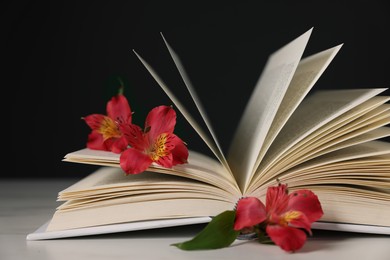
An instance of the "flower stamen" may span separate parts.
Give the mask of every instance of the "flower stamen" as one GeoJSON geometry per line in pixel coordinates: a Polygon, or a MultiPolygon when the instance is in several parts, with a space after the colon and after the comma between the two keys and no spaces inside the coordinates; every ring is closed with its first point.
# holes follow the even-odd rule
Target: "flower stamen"
{"type": "Polygon", "coordinates": [[[120,138],[122,134],[118,127],[117,123],[115,121],[108,117],[104,117],[98,130],[99,133],[102,134],[103,138],[103,140],[106,140],[110,138],[120,138]]]}
{"type": "Polygon", "coordinates": [[[168,134],[164,133],[160,135],[159,135],[156,141],[152,146],[150,151],[146,153],[148,153],[150,157],[153,161],[157,161],[161,158],[166,156],[169,155],[169,150],[167,146],[168,136],[168,134]]]}
{"type": "Polygon", "coordinates": [[[279,225],[284,226],[288,226],[288,225],[291,221],[296,219],[300,217],[302,213],[299,211],[290,211],[283,214],[283,215],[279,220],[279,225]]]}

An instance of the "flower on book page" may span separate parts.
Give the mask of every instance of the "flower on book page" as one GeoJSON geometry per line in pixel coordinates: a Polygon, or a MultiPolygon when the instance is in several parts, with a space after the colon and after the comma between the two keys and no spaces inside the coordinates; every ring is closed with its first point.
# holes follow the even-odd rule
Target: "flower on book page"
{"type": "Polygon", "coordinates": [[[106,107],[107,115],[99,114],[92,114],[83,118],[88,126],[92,129],[91,133],[88,136],[87,147],[96,150],[100,150],[111,151],[115,153],[120,153],[126,149],[128,145],[127,141],[120,129],[122,124],[131,124],[132,118],[132,112],[130,106],[126,97],[125,97],[120,90],[119,93],[108,101],[106,107]]]}
{"type": "Polygon", "coordinates": [[[246,197],[239,200],[234,210],[226,211],[214,217],[206,227],[192,239],[181,243],[173,244],[179,248],[185,250],[214,249],[229,246],[240,235],[250,237],[255,234],[260,243],[274,243],[287,252],[294,252],[300,249],[306,241],[307,234],[311,235],[311,224],[321,218],[323,214],[322,208],[317,196],[311,191],[306,189],[298,190],[288,195],[287,185],[281,184],[268,188],[266,198],[266,206],[257,197],[246,197]]]}
{"type": "Polygon", "coordinates": [[[120,167],[128,174],[136,174],[144,171],[153,163],[155,163],[166,168],[170,168],[175,165],[186,163],[188,158],[188,150],[185,144],[178,136],[173,133],[176,122],[176,113],[172,107],[163,105],[153,108],[149,113],[145,121],[145,125],[143,131],[139,126],[132,124],[125,124],[121,125],[121,130],[130,146],[131,147],[122,152],[120,159],[120,167]]]}

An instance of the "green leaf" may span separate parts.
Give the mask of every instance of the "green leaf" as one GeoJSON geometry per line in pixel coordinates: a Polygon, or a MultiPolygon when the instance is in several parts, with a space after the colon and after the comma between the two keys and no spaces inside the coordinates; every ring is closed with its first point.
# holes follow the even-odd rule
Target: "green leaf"
{"type": "Polygon", "coordinates": [[[235,211],[224,211],[224,212],[214,217],[203,230],[198,233],[195,237],[190,240],[181,243],[171,244],[183,250],[193,250],[212,249],[216,249],[226,247],[233,243],[239,234],[239,231],[235,231],[233,228],[235,217],[235,211]]]}

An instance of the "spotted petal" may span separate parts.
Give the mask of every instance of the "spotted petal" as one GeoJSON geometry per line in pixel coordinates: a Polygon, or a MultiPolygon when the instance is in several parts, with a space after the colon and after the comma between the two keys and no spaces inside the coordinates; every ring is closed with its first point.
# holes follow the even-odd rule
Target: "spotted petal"
{"type": "Polygon", "coordinates": [[[131,147],[140,151],[144,151],[145,150],[149,147],[149,143],[144,134],[142,130],[138,125],[132,124],[123,124],[125,125],[120,125],[120,129],[126,139],[128,143],[131,147]]]}
{"type": "Polygon", "coordinates": [[[310,190],[299,190],[293,192],[289,194],[289,201],[286,210],[290,210],[299,211],[306,215],[310,223],[314,222],[318,220],[322,217],[323,213],[323,211],[319,200],[317,196],[310,190]]]}

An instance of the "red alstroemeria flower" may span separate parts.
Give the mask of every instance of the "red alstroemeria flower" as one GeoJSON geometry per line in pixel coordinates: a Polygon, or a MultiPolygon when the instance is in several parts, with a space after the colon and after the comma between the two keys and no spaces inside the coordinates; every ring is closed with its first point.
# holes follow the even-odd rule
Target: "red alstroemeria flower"
{"type": "Polygon", "coordinates": [[[298,190],[289,195],[287,189],[287,185],[281,184],[277,186],[268,188],[266,198],[266,206],[258,199],[254,197],[243,198],[239,200],[236,209],[236,217],[234,225],[234,230],[240,230],[250,228],[261,223],[265,228],[265,232],[276,245],[280,246],[283,250],[291,252],[298,250],[303,246],[306,240],[306,232],[311,235],[311,224],[321,218],[323,214],[322,208],[317,196],[311,190],[298,190]]]}
{"type": "Polygon", "coordinates": [[[88,136],[87,147],[91,149],[100,150],[111,151],[115,153],[120,153],[126,149],[128,145],[126,138],[123,135],[120,129],[120,125],[125,124],[131,124],[132,118],[132,112],[126,97],[121,94],[118,94],[109,100],[106,106],[107,115],[97,114],[92,114],[83,118],[92,131],[88,136]]]}
{"type": "Polygon", "coordinates": [[[120,167],[128,174],[136,174],[144,171],[154,162],[164,167],[169,168],[177,164],[182,164],[187,162],[188,156],[188,149],[181,139],[173,133],[176,122],[176,114],[172,107],[166,106],[158,106],[151,110],[146,118],[144,130],[135,124],[122,125],[121,130],[124,134],[130,147],[124,151],[122,153],[120,157],[120,167]]]}

